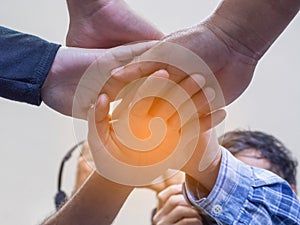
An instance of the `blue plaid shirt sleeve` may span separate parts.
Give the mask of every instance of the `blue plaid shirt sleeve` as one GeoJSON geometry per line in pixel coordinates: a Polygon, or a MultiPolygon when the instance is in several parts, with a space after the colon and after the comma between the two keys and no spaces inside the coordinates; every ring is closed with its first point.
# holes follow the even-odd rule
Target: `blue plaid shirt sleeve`
{"type": "Polygon", "coordinates": [[[222,159],[218,177],[215,185],[210,194],[206,197],[201,194],[201,185],[191,177],[187,176],[184,186],[184,194],[191,205],[200,210],[204,210],[208,215],[215,219],[217,224],[223,224],[268,225],[289,225],[300,224],[300,203],[290,186],[287,182],[271,172],[261,169],[249,166],[236,159],[230,152],[222,147],[222,159]]]}

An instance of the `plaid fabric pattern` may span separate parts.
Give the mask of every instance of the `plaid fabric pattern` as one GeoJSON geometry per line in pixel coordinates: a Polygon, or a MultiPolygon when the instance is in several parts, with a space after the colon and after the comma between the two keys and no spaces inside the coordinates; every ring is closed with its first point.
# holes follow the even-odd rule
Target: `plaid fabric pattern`
{"type": "Polygon", "coordinates": [[[289,225],[300,224],[300,202],[288,183],[278,176],[269,171],[249,166],[236,159],[230,152],[222,147],[222,160],[218,177],[215,185],[209,196],[203,196],[199,190],[203,189],[199,183],[187,175],[183,190],[184,194],[191,205],[201,211],[205,211],[210,216],[216,220],[215,224],[223,224],[268,225],[289,225]]]}

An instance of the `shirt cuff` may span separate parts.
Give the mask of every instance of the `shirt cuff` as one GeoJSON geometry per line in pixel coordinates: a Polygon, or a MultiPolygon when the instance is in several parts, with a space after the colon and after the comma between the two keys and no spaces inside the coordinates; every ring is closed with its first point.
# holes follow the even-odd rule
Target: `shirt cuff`
{"type": "Polygon", "coordinates": [[[0,60],[0,96],[9,99],[36,105],[40,105],[41,101],[41,89],[48,74],[60,45],[58,44],[51,43],[38,37],[16,31],[0,26],[0,53],[1,51],[0,60]]]}
{"type": "Polygon", "coordinates": [[[201,191],[201,184],[188,175],[186,177],[186,181],[184,185],[183,192],[189,203],[195,208],[199,210],[203,210],[217,221],[227,224],[231,224],[234,221],[238,221],[240,216],[242,213],[243,206],[249,195],[252,190],[252,181],[253,173],[250,167],[237,160],[229,151],[222,147],[222,158],[219,173],[215,184],[212,190],[208,196],[204,196],[201,191]]]}

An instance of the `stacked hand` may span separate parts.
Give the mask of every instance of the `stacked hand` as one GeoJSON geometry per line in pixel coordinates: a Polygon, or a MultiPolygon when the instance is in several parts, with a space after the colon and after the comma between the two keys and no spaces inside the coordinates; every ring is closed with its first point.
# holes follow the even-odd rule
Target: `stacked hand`
{"type": "Polygon", "coordinates": [[[176,83],[171,80],[172,75],[163,70],[159,70],[146,78],[138,80],[125,88],[120,94],[120,103],[110,116],[109,111],[110,97],[104,93],[100,94],[95,106],[89,110],[89,142],[98,172],[109,179],[128,185],[147,185],[168,169],[181,169],[195,152],[198,152],[198,167],[205,168],[217,153],[218,148],[210,150],[209,155],[205,151],[205,147],[199,142],[207,130],[221,122],[226,115],[222,109],[209,114],[203,108],[209,109],[210,101],[214,100],[214,90],[207,88],[202,89],[205,83],[203,76],[196,74],[191,75],[176,83]],[[201,158],[208,155],[204,164],[200,164],[201,158]],[[128,173],[133,177],[128,180],[128,173]]]}
{"type": "MultiPolygon", "coordinates": [[[[141,17],[132,11],[124,1],[120,0],[67,0],[70,18],[69,29],[67,35],[66,44],[72,48],[61,47],[57,53],[51,69],[48,74],[47,79],[42,88],[42,99],[48,106],[61,113],[70,116],[72,115],[73,100],[78,83],[90,65],[96,61],[100,62],[101,66],[109,64],[111,68],[127,64],[136,56],[151,47],[148,43],[146,48],[141,49],[141,44],[136,46],[132,44],[132,49],[123,53],[124,48],[104,49],[132,42],[159,39],[162,37],[162,33],[155,28],[141,17]],[[85,48],[95,48],[93,49],[83,49],[85,48]]],[[[84,108],[82,114],[73,116],[86,119],[86,108],[84,108]]],[[[90,99],[90,102],[95,101],[95,99],[90,99]]],[[[99,80],[104,79],[99,76],[99,80]]],[[[111,91],[113,93],[114,87],[111,91]]]]}
{"type": "Polygon", "coordinates": [[[67,0],[70,18],[70,22],[66,42],[68,46],[90,48],[110,48],[119,45],[126,44],[131,42],[160,39],[163,35],[152,25],[147,22],[140,16],[130,9],[124,0],[67,0]]]}
{"type": "MultiPolygon", "coordinates": [[[[153,46],[156,43],[150,42],[144,42],[146,43],[141,43],[117,47],[108,50],[98,49],[86,49],[62,47],[59,49],[46,80],[43,85],[41,92],[42,92],[42,99],[47,105],[60,113],[78,118],[86,119],[88,109],[96,100],[100,89],[96,90],[92,90],[92,87],[84,87],[84,90],[78,87],[82,78],[89,73],[93,73],[94,76],[90,78],[96,80],[93,82],[101,83],[105,81],[109,75],[110,71],[117,67],[125,65],[144,52],[153,46]],[[85,92],[84,102],[80,101],[80,106],[72,114],[72,108],[78,99],[74,99],[77,88],[85,92]]],[[[114,92],[113,88],[109,92],[114,92]]]]}

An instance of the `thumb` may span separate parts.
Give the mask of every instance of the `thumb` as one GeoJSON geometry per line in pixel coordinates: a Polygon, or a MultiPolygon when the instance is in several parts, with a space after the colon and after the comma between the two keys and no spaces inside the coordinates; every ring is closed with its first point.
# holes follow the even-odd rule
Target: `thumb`
{"type": "Polygon", "coordinates": [[[94,148],[99,148],[101,141],[101,139],[104,144],[108,140],[109,136],[109,100],[108,96],[105,94],[101,94],[98,99],[95,107],[90,108],[88,112],[88,141],[92,151],[96,149],[94,148]]]}

